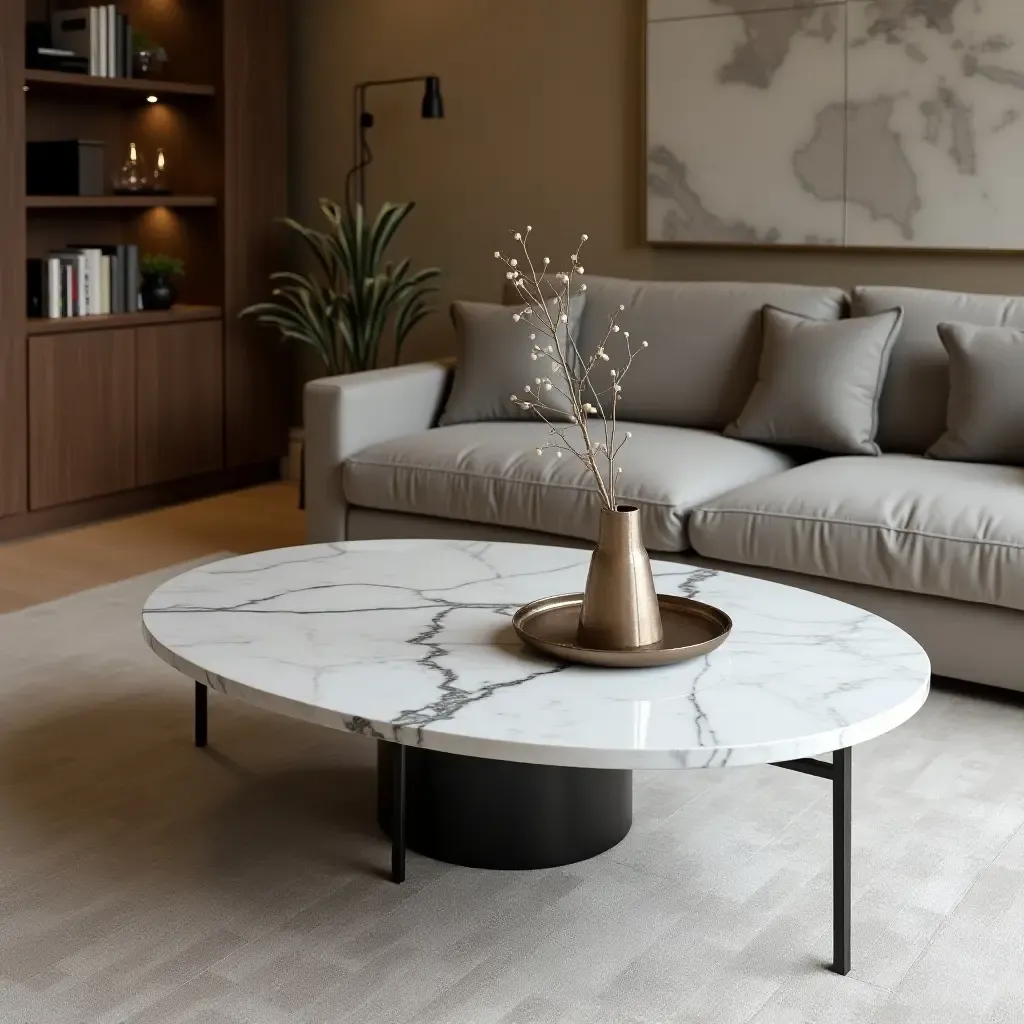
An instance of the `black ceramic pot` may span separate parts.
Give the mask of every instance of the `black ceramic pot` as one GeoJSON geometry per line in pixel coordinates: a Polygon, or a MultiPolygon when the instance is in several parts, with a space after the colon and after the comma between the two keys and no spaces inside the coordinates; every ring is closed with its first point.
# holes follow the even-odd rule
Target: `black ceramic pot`
{"type": "Polygon", "coordinates": [[[148,310],[169,310],[177,299],[177,290],[167,275],[161,274],[148,274],[143,276],[140,292],[143,309],[148,310]]]}

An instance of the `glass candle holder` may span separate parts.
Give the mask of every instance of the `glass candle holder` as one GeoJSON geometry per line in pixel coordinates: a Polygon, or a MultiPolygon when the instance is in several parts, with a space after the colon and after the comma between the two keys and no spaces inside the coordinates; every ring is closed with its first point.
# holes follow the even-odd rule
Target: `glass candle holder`
{"type": "Polygon", "coordinates": [[[169,179],[166,162],[166,157],[163,148],[157,148],[155,167],[151,179],[152,191],[159,193],[166,193],[170,192],[169,179]]]}
{"type": "Polygon", "coordinates": [[[150,185],[148,171],[145,161],[134,142],[130,142],[128,159],[122,166],[115,177],[114,184],[114,192],[125,193],[141,192],[148,189],[150,185]]]}

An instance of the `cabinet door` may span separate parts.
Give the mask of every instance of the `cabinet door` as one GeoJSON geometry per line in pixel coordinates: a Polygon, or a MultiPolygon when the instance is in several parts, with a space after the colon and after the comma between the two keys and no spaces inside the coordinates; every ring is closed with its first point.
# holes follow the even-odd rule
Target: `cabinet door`
{"type": "Polygon", "coordinates": [[[135,342],[132,330],[98,330],[72,334],[42,335],[29,338],[29,437],[30,505],[35,510],[133,488],[135,482],[135,342]]]}
{"type": "Polygon", "coordinates": [[[221,320],[139,328],[136,332],[137,397],[137,484],[142,486],[214,471],[223,468],[223,329],[221,320]]]}

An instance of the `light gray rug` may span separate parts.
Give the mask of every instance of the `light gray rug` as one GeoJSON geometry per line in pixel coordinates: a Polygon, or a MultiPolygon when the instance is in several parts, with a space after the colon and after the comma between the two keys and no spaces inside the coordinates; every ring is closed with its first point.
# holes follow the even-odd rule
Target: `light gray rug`
{"type": "Polygon", "coordinates": [[[192,686],[151,655],[139,636],[138,611],[148,591],[171,572],[154,574],[0,618],[0,1020],[7,1024],[228,1024],[416,1022],[420,1024],[845,1024],[1008,1024],[1024,1020],[1024,713],[1019,702],[941,689],[911,723],[855,752],[854,971],[842,979],[823,969],[830,957],[830,804],[828,783],[772,768],[637,774],[634,830],[618,848],[592,862],[527,875],[455,869],[412,855],[402,888],[384,879],[390,850],[374,826],[373,748],[368,742],[211,698],[211,746],[203,753],[190,746],[192,686]]]}

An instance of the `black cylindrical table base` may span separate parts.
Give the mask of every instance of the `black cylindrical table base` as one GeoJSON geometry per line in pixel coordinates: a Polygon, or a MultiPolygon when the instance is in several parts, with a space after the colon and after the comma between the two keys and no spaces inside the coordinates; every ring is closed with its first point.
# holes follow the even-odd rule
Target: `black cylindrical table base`
{"type": "MultiPolygon", "coordinates": [[[[513,870],[553,867],[588,859],[613,847],[625,837],[632,824],[632,772],[628,770],[579,768],[530,764],[443,753],[410,746],[406,748],[406,843],[408,848],[435,859],[468,867],[513,870]]],[[[393,801],[392,760],[387,742],[378,741],[378,820],[389,836],[393,801]]]]}

